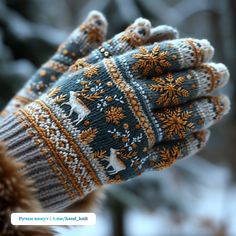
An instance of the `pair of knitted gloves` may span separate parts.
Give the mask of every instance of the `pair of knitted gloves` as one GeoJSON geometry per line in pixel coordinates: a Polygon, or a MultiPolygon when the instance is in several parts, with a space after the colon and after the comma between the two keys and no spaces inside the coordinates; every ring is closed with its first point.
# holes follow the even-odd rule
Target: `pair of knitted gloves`
{"type": "Polygon", "coordinates": [[[0,141],[4,143],[7,154],[15,159],[17,163],[24,163],[20,168],[19,173],[25,173],[24,177],[33,181],[36,192],[36,196],[44,210],[58,211],[83,198],[91,192],[103,185],[122,182],[139,175],[148,170],[160,170],[168,167],[177,160],[195,154],[205,145],[209,137],[208,128],[222,118],[229,110],[229,101],[225,95],[215,96],[209,95],[217,89],[225,85],[229,77],[229,72],[223,64],[210,62],[215,51],[208,41],[189,38],[176,39],[178,34],[172,27],[164,26],[153,28],[148,20],[139,18],[124,31],[103,43],[108,25],[102,14],[94,11],[87,18],[58,49],[56,53],[38,70],[1,113],[0,132],[0,141]]]}

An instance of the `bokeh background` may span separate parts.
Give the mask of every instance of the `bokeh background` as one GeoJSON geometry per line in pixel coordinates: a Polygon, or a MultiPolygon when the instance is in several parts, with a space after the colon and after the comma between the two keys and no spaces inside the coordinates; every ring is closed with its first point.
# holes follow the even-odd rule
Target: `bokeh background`
{"type": "Polygon", "coordinates": [[[150,173],[122,185],[109,187],[106,191],[106,198],[100,211],[97,215],[97,226],[68,229],[59,228],[61,235],[106,236],[147,236],[170,235],[186,235],[190,236],[203,235],[217,236],[236,235],[236,153],[236,115],[235,110],[236,68],[235,64],[236,58],[236,0],[230,0],[125,0],[0,0],[0,105],[2,109],[7,102],[42,63],[46,60],[73,29],[79,24],[89,11],[94,9],[102,11],[106,16],[109,23],[108,38],[124,29],[138,17],[142,16],[151,20],[153,26],[161,24],[168,24],[178,28],[181,37],[208,38],[216,50],[214,61],[226,63],[231,73],[231,82],[221,91],[231,97],[232,106],[231,113],[221,122],[211,129],[211,138],[206,148],[199,154],[186,160],[180,161],[168,170],[157,173],[150,173]]]}

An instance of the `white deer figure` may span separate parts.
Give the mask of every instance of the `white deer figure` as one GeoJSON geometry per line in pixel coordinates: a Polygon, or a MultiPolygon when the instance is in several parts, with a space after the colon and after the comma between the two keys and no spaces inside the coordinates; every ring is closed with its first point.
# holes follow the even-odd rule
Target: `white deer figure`
{"type": "Polygon", "coordinates": [[[76,122],[78,124],[80,122],[91,112],[88,107],[84,104],[82,100],[78,98],[77,93],[73,91],[70,91],[70,94],[69,101],[62,104],[63,105],[67,105],[71,107],[69,115],[70,117],[74,111],[78,116],[76,120],[73,122],[76,122]]]}
{"type": "Polygon", "coordinates": [[[110,156],[106,156],[105,159],[105,160],[109,162],[109,163],[106,167],[107,170],[110,166],[111,167],[114,169],[107,172],[111,175],[113,175],[117,173],[122,170],[125,170],[126,168],[126,167],[125,163],[118,158],[117,155],[119,152],[118,150],[111,148],[110,149],[110,156]]]}

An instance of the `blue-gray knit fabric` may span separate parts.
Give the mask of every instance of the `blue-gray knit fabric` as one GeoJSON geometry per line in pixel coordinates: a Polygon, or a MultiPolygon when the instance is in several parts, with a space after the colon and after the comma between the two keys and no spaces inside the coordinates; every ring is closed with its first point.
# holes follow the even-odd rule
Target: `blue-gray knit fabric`
{"type": "MultiPolygon", "coordinates": [[[[210,93],[227,82],[229,76],[227,68],[223,64],[209,63],[213,55],[213,49],[207,40],[181,39],[161,42],[146,46],[142,46],[119,56],[115,56],[76,70],[76,66],[58,80],[49,91],[30,104],[11,115],[0,125],[0,139],[4,141],[11,155],[17,159],[25,162],[28,176],[35,181],[39,199],[44,207],[51,210],[59,210],[82,198],[101,185],[122,182],[141,174],[148,170],[159,170],[168,167],[178,159],[194,154],[204,146],[210,134],[206,129],[222,118],[229,111],[229,100],[224,96],[209,96],[210,93]],[[45,176],[49,177],[50,181],[42,181],[45,176]]],[[[83,63],[89,63],[85,57],[83,63]]]]}

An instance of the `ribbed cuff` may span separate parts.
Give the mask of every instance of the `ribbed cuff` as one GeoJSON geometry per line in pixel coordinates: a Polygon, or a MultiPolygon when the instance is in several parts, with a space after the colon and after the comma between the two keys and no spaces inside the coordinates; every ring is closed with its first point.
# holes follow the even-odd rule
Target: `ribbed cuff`
{"type": "Polygon", "coordinates": [[[27,174],[28,178],[34,181],[34,186],[37,190],[37,197],[41,204],[44,210],[51,210],[56,211],[64,208],[70,205],[72,201],[61,182],[52,170],[52,167],[49,165],[48,160],[45,156],[43,156],[39,149],[36,145],[34,140],[30,136],[26,130],[24,126],[24,120],[23,122],[19,116],[11,115],[1,121],[0,126],[0,140],[5,146],[8,155],[16,159],[17,161],[25,163],[25,167],[23,169],[27,174]]]}

